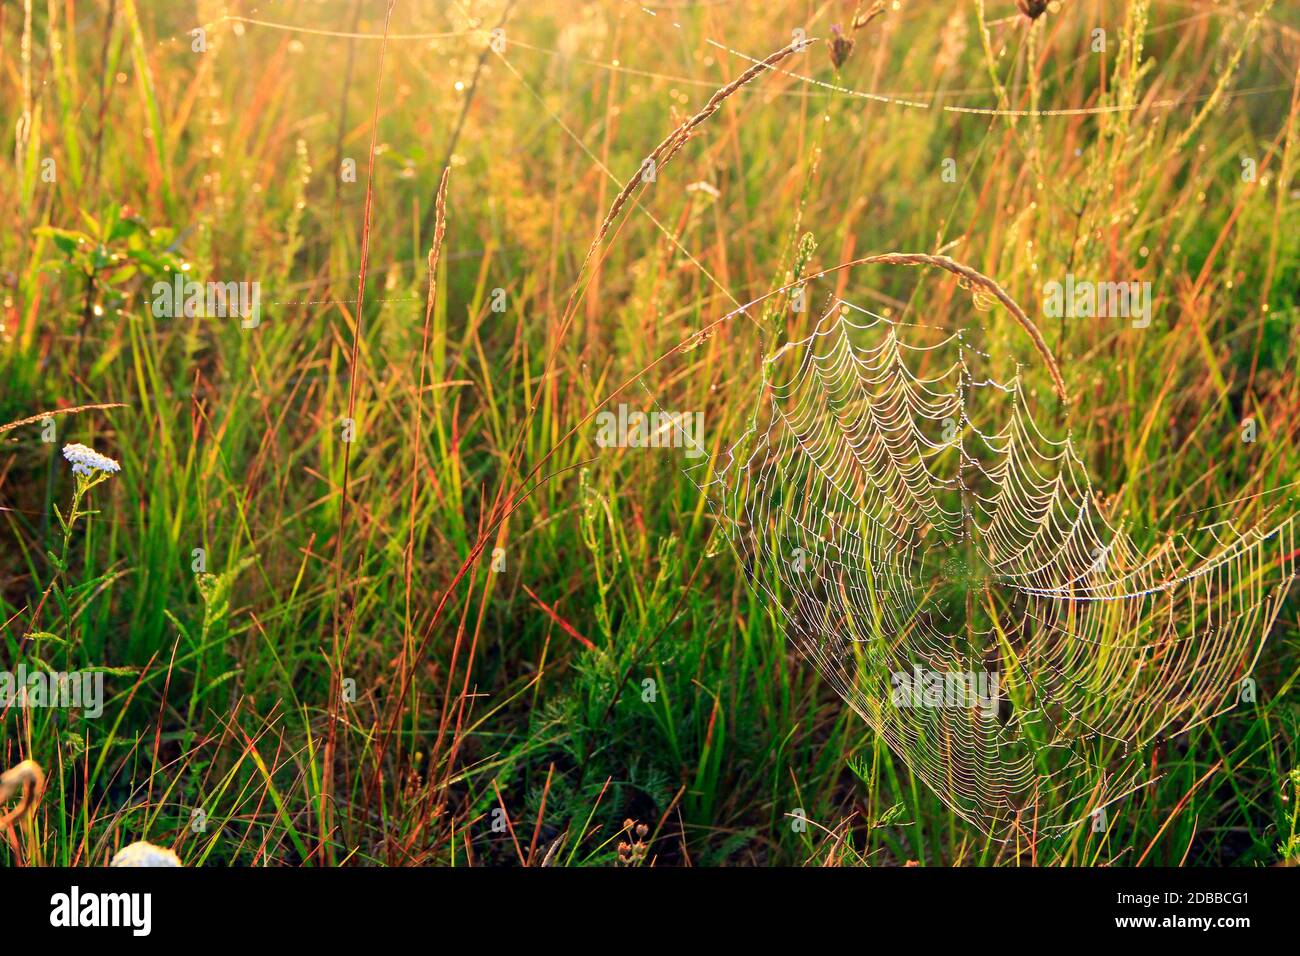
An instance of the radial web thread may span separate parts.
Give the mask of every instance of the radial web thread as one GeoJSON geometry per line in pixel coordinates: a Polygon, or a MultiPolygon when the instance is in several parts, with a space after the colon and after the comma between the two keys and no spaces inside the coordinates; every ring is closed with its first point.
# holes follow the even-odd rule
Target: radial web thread
{"type": "Polygon", "coordinates": [[[1145,783],[1150,745],[1234,707],[1294,575],[1295,531],[1292,519],[1270,517],[1245,530],[1223,521],[1155,537],[1142,549],[1100,510],[1087,472],[1069,439],[1051,440],[1029,413],[1020,374],[1000,383],[976,370],[987,357],[956,334],[927,330],[930,342],[910,345],[899,331],[914,330],[837,299],[810,335],[788,344],[766,362],[763,397],[749,429],[721,460],[709,494],[754,586],[779,610],[792,643],[925,783],[961,815],[1000,840],[1016,832],[1061,833],[1145,783]],[[938,688],[935,675],[960,689],[962,675],[985,675],[986,698],[899,696],[899,686],[938,688]]]}

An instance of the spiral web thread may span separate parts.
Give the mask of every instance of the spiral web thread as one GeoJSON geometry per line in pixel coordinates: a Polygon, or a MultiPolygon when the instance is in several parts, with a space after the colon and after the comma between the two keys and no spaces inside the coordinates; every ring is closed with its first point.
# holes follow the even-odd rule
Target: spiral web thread
{"type": "Polygon", "coordinates": [[[959,332],[919,346],[900,339],[901,325],[837,299],[810,336],[788,344],[767,362],[764,397],[746,434],[722,457],[709,498],[722,502],[723,525],[756,588],[781,610],[788,636],[840,695],[948,806],[998,840],[1021,833],[1059,834],[1142,785],[1150,745],[1234,707],[1294,576],[1295,530],[1292,518],[1241,531],[1225,520],[1167,537],[1144,553],[1099,511],[1087,472],[1069,440],[1047,439],[1028,412],[1019,374],[1004,384],[976,374],[975,365],[991,357],[969,346],[959,332]],[[894,697],[899,674],[917,675],[996,673],[998,703],[959,707],[894,697]],[[911,370],[919,363],[938,373],[923,378],[911,370]]]}

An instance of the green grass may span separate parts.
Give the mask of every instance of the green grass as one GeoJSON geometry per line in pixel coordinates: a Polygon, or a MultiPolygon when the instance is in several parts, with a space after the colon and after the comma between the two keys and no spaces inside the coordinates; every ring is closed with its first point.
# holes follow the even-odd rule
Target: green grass
{"type": "MultiPolygon", "coordinates": [[[[249,16],[305,29],[213,22],[204,54],[192,52],[187,15],[169,3],[72,0],[31,4],[30,57],[24,58],[24,4],[0,7],[0,127],[31,117],[0,191],[0,424],[75,405],[123,403],[70,414],[0,432],[0,660],[59,669],[108,668],[104,715],[10,707],[0,718],[0,769],[34,758],[50,777],[38,811],[0,836],[0,863],[98,865],[135,838],[175,847],[187,864],[1026,864],[1270,864],[1295,859],[1300,604],[1287,602],[1255,672],[1260,697],[1151,755],[1159,779],[1121,802],[1105,833],[1000,845],[947,809],[788,646],[775,611],[753,593],[679,452],[598,448],[589,414],[625,381],[614,403],[704,411],[711,455],[741,435],[759,396],[761,357],[798,322],[773,308],[723,325],[696,347],[642,370],[737,306],[799,277],[870,252],[939,250],[996,278],[1039,322],[1075,400],[1063,416],[1111,513],[1164,529],[1174,516],[1283,487],[1300,478],[1297,16],[1281,3],[1251,28],[1257,4],[1068,2],[1030,28],[1011,3],[988,3],[986,52],[977,5],[904,4],[866,26],[839,72],[820,43],[781,66],[831,85],[935,104],[927,109],[847,95],[779,73],[761,76],[729,98],[631,204],[586,270],[582,258],[619,189],[663,137],[751,64],[707,39],[757,57],[851,19],[851,4],[704,5],[647,15],[632,3],[526,3],[509,12],[505,53],[487,55],[458,137],[452,141],[487,35],[469,30],[458,5],[398,5],[392,33],[461,35],[389,41],[377,96],[380,42],[308,31],[382,33],[385,4],[270,2],[249,16]],[[1151,327],[1040,318],[1040,283],[1066,274],[1150,279],[1157,302],[1151,327]],[[197,279],[260,281],[263,322],[153,317],[151,283],[181,267],[197,279]],[[59,558],[72,479],[58,449],[80,441],[121,461],[122,472],[95,487],[59,558]],[[451,155],[446,234],[427,339],[423,331],[435,192],[444,156],[451,155]],[[942,110],[939,105],[994,107],[1115,111],[1013,118],[942,110]],[[377,137],[370,232],[362,231],[371,132],[377,137]],[[370,260],[362,314],[355,307],[364,241],[370,260]],[[1241,419],[1254,416],[1259,440],[1240,441],[1241,419]],[[1093,28],[1106,29],[1106,53],[1091,52],[1093,28]],[[494,503],[523,488],[507,518],[494,503]],[[351,403],[356,441],[341,437],[351,403]]],[[[1029,341],[1002,310],[984,312],[947,276],[873,265],[843,277],[857,302],[930,325],[981,327],[982,347],[1024,363],[1047,418],[1058,414],[1029,341]]],[[[1285,490],[1232,506],[1243,523],[1297,504],[1285,490]]],[[[499,23],[503,5],[472,3],[479,28],[499,23]]],[[[199,2],[199,21],[216,21],[221,4],[199,2]]]]}

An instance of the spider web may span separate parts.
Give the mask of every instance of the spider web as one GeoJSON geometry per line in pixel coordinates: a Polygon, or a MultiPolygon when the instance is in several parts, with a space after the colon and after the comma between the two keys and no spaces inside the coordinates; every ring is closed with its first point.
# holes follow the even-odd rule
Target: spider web
{"type": "Polygon", "coordinates": [[[723,457],[713,480],[727,536],[741,557],[751,582],[781,614],[789,638],[840,695],[948,806],[998,840],[1021,832],[1058,835],[1143,784],[1150,761],[1149,747],[1234,707],[1294,576],[1295,530],[1291,518],[1242,530],[1227,520],[1160,536],[1148,532],[1144,548],[1104,514],[1069,436],[1053,441],[1030,415],[1019,372],[1003,383],[980,371],[991,357],[968,344],[962,334],[897,323],[837,299],[809,336],[786,345],[765,362],[763,394],[748,430],[723,457]]]}

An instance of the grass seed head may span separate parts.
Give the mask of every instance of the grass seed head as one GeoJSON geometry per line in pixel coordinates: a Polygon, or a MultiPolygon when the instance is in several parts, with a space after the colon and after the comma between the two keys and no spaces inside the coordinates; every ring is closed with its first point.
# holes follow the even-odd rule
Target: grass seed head
{"type": "Polygon", "coordinates": [[[867,25],[873,20],[884,13],[886,8],[886,4],[885,0],[876,0],[869,9],[856,15],[851,25],[851,29],[854,31],[861,29],[867,25]]]}

